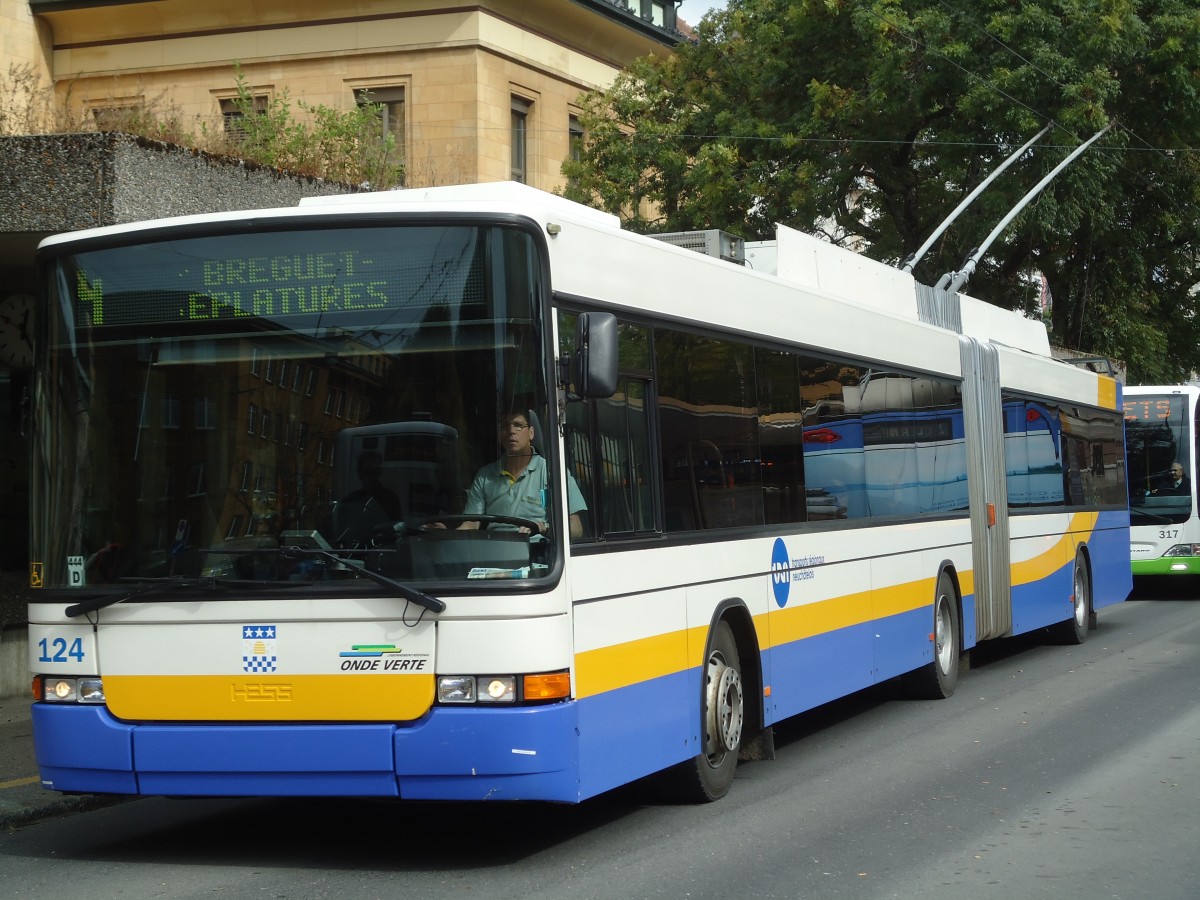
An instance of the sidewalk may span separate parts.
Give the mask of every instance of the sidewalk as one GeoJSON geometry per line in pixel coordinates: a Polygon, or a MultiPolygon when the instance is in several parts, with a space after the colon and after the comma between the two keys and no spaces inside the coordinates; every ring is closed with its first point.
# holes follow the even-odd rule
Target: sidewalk
{"type": "Polygon", "coordinates": [[[0,831],[28,824],[38,820],[69,812],[86,810],[121,802],[124,798],[105,795],[68,795],[44,789],[40,784],[33,745],[29,701],[22,698],[0,699],[0,831]]]}

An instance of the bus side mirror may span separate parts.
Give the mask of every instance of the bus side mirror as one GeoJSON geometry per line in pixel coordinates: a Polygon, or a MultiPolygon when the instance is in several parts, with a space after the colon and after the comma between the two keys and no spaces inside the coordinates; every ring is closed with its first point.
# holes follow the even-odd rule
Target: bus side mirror
{"type": "Polygon", "coordinates": [[[575,370],[572,374],[576,392],[583,398],[603,398],[610,397],[615,393],[618,380],[618,334],[616,317],[609,313],[589,312],[578,315],[574,360],[575,370]]]}

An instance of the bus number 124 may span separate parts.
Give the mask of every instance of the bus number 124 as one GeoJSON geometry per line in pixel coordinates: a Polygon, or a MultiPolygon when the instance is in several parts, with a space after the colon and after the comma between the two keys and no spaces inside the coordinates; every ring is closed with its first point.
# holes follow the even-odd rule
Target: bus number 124
{"type": "Polygon", "coordinates": [[[68,648],[67,640],[60,637],[52,639],[42,638],[38,643],[41,650],[41,655],[37,661],[48,663],[66,663],[71,661],[82,662],[84,658],[84,652],[81,638],[77,637],[73,640],[68,648]]]}

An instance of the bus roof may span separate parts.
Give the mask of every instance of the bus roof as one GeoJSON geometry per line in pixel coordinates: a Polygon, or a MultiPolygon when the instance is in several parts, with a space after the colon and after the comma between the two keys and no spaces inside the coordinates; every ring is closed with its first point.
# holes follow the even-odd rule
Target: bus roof
{"type": "MultiPolygon", "coordinates": [[[[525,216],[545,228],[555,265],[555,289],[618,304],[627,303],[629,278],[647,278],[661,297],[681,294],[709,298],[724,304],[744,294],[747,274],[768,282],[802,288],[817,297],[886,316],[895,323],[906,322],[920,329],[947,330],[922,320],[917,301],[917,284],[910,274],[780,224],[774,241],[747,244],[753,270],[623,230],[618,217],[525,185],[512,182],[493,182],[304,198],[297,207],[219,212],[107,226],[48,237],[38,247],[43,250],[101,237],[125,236],[211,224],[294,219],[300,215],[317,219],[363,213],[408,212],[486,212],[525,216]],[[620,265],[596,267],[596,257],[622,260],[620,265]],[[727,292],[712,291],[714,278],[727,292]]],[[[957,299],[962,334],[1044,357],[1052,355],[1044,324],[961,294],[957,299]]],[[[710,319],[708,313],[699,308],[685,318],[710,319]]],[[[933,370],[945,370],[950,364],[933,362],[933,370]]],[[[726,320],[725,315],[713,315],[711,322],[726,320]]]]}

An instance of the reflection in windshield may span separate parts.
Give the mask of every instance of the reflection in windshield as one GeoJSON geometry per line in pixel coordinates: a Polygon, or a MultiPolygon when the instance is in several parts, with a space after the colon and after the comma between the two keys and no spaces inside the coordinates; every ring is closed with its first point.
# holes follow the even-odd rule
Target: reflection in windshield
{"type": "Polygon", "coordinates": [[[505,410],[520,409],[548,421],[542,356],[540,264],[533,239],[515,229],[459,227],[325,229],[184,239],[82,253],[56,260],[48,359],[39,372],[34,557],[44,561],[46,586],[111,583],[143,578],[214,578],[278,582],[359,580],[359,565],[402,582],[538,575],[550,566],[555,538],[484,527],[475,531],[426,527],[433,521],[461,513],[471,476],[498,456],[496,425],[505,410]],[[280,554],[281,545],[322,552],[280,554]]]}

